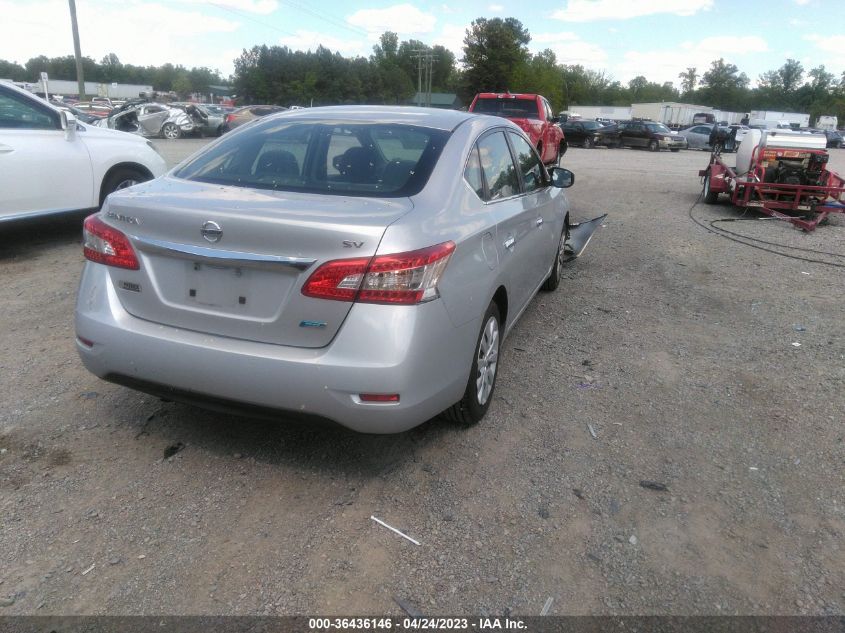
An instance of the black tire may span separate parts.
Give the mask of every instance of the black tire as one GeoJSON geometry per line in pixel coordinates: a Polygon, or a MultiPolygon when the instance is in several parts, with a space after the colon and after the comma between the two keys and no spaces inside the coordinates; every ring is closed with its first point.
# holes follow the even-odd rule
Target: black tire
{"type": "Polygon", "coordinates": [[[171,140],[175,140],[181,138],[182,133],[181,129],[175,124],[171,122],[167,122],[162,126],[161,131],[161,137],[167,139],[171,140]]]}
{"type": "Polygon", "coordinates": [[[568,148],[568,144],[566,140],[562,140],[559,145],[559,157],[562,157],[566,152],[568,148]]]}
{"type": "Polygon", "coordinates": [[[710,189],[710,174],[709,169],[704,178],[703,191],[703,199],[706,204],[716,204],[718,201],[718,192],[715,192],[710,189]]]}
{"type": "Polygon", "coordinates": [[[648,143],[648,147],[649,151],[656,152],[660,151],[659,150],[659,144],[657,140],[652,140],[648,143]]]}
{"type": "Polygon", "coordinates": [[[501,319],[499,309],[495,302],[491,302],[485,313],[473,355],[470,374],[465,392],[462,399],[444,412],[446,418],[461,425],[470,426],[479,422],[485,415],[493,399],[497,374],[501,339],[501,319]],[[482,379],[482,372],[479,368],[479,356],[481,355],[482,345],[485,341],[491,344],[491,349],[495,349],[492,363],[489,362],[490,355],[487,355],[488,363],[482,379]],[[482,380],[489,386],[484,402],[480,402],[479,393],[483,389],[478,382],[482,380]],[[492,342],[489,330],[492,319],[494,324],[495,336],[492,342]],[[488,382],[490,364],[492,364],[492,377],[488,382]]]}
{"type": "Polygon", "coordinates": [[[673,152],[679,152],[680,150],[680,148],[670,148],[670,151],[673,152]]]}
{"type": "Polygon", "coordinates": [[[217,127],[216,134],[216,136],[223,136],[221,135],[225,132],[224,131],[222,123],[221,125],[217,127]]]}
{"type": "Polygon", "coordinates": [[[594,142],[592,138],[588,136],[584,138],[583,147],[586,149],[592,149],[594,146],[594,142]]]}
{"type": "Polygon", "coordinates": [[[101,188],[100,205],[102,205],[105,199],[110,193],[151,179],[149,176],[139,170],[130,168],[122,168],[114,171],[105,179],[101,188]]]}
{"type": "Polygon", "coordinates": [[[555,258],[553,266],[549,276],[545,281],[541,287],[542,291],[550,292],[555,290],[559,287],[562,275],[562,271],[565,258],[566,228],[561,235],[557,252],[555,254],[555,258]]]}

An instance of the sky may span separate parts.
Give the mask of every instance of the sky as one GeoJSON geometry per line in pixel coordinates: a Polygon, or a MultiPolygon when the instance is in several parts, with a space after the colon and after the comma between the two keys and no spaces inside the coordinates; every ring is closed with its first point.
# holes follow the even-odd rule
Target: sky
{"type": "MultiPolygon", "coordinates": [[[[245,49],[259,44],[286,45],[294,49],[313,50],[320,44],[344,55],[369,55],[384,30],[397,31],[400,40],[413,39],[450,48],[460,60],[465,29],[477,17],[517,17],[531,33],[530,51],[552,49],[561,63],[584,65],[625,83],[639,74],[659,83],[669,81],[679,86],[678,73],[693,65],[701,73],[719,56],[736,65],[755,83],[761,73],[780,67],[788,57],[799,60],[807,70],[822,64],[839,78],[845,69],[845,0],[562,0],[528,3],[505,0],[452,2],[412,0],[87,0],[76,0],[83,55],[99,60],[112,51],[122,62],[143,65],[176,64],[211,67],[226,76],[233,72],[233,60],[245,49]]],[[[74,54],[67,0],[0,0],[0,59],[22,63],[41,53],[50,57],[74,54]]]]}

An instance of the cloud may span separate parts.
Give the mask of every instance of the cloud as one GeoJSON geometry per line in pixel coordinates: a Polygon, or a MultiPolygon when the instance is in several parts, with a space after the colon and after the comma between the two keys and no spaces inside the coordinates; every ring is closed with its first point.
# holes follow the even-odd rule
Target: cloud
{"type": "MultiPolygon", "coordinates": [[[[225,75],[232,73],[232,59],[223,66],[220,56],[222,47],[210,37],[216,34],[232,34],[241,27],[237,21],[209,15],[199,10],[183,10],[157,3],[143,4],[127,1],[104,3],[95,7],[85,2],[76,3],[82,53],[97,60],[114,51],[123,63],[142,65],[182,64],[186,66],[209,65],[219,60],[222,64],[216,67],[225,75]]],[[[0,0],[0,11],[5,23],[15,27],[5,29],[0,41],[0,59],[15,60],[21,63],[41,54],[51,57],[73,55],[73,47],[67,1],[50,0],[19,2],[0,0]]]]}
{"type": "Polygon", "coordinates": [[[637,75],[644,75],[651,81],[658,83],[671,82],[679,85],[678,75],[689,67],[696,67],[700,76],[709,69],[712,61],[723,57],[729,64],[732,56],[763,53],[770,51],[767,42],[759,36],[725,36],[708,37],[698,41],[686,41],[674,50],[629,51],[624,54],[623,61],[615,66],[614,70],[624,84],[637,75]]]}
{"type": "Polygon", "coordinates": [[[565,9],[556,10],[551,16],[559,20],[573,22],[585,22],[601,20],[621,20],[657,14],[671,14],[681,16],[689,16],[703,10],[708,10],[712,8],[715,0],[569,0],[565,9]]]}
{"type": "MultiPolygon", "coordinates": [[[[816,60],[817,62],[824,63],[828,70],[832,68],[845,68],[845,35],[828,35],[822,36],[815,34],[811,34],[803,37],[804,40],[814,43],[816,48],[825,54],[823,60],[816,60]]],[[[815,62],[812,62],[813,67],[819,64],[815,62]]],[[[807,62],[804,67],[808,67],[807,62]]]]}
{"type": "Polygon", "coordinates": [[[503,12],[505,8],[503,5],[499,4],[492,4],[488,6],[488,10],[493,13],[499,13],[503,12]]]}
{"type": "Polygon", "coordinates": [[[794,0],[796,5],[803,6],[809,4],[811,0],[794,0]]]}
{"type": "Polygon", "coordinates": [[[309,51],[315,51],[320,45],[334,52],[339,52],[346,56],[365,56],[372,51],[370,44],[361,40],[354,40],[330,36],[323,33],[304,30],[297,30],[295,35],[281,38],[278,43],[294,50],[309,51]]]}
{"type": "Polygon", "coordinates": [[[555,53],[558,63],[565,64],[578,64],[593,67],[604,64],[608,57],[607,53],[599,46],[583,40],[576,33],[566,32],[558,33],[541,33],[533,35],[530,47],[534,53],[547,48],[555,53]]]}
{"type": "Polygon", "coordinates": [[[435,45],[440,45],[451,51],[456,55],[456,59],[459,60],[463,57],[463,43],[469,24],[464,25],[446,24],[441,28],[440,33],[434,38],[432,43],[435,45]]]}
{"type": "Polygon", "coordinates": [[[429,33],[435,29],[436,17],[432,14],[426,13],[411,4],[400,4],[381,9],[366,9],[360,10],[347,17],[347,23],[365,30],[371,34],[379,35],[387,30],[395,32],[399,35],[429,33]]]}

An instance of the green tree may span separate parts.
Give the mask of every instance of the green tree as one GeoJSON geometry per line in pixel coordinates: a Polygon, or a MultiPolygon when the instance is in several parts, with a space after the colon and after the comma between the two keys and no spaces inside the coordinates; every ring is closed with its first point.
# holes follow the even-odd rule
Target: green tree
{"type": "Polygon", "coordinates": [[[466,32],[463,49],[464,53],[463,62],[465,66],[464,77],[466,95],[487,91],[517,90],[516,80],[520,77],[524,77],[524,67],[531,57],[527,47],[530,41],[530,34],[516,18],[494,19],[478,18],[472,22],[466,32]]]}
{"type": "Polygon", "coordinates": [[[171,90],[177,93],[180,99],[187,99],[194,90],[194,88],[190,80],[187,72],[180,72],[171,83],[171,90]]]}
{"type": "Polygon", "coordinates": [[[683,72],[679,73],[678,78],[681,79],[682,93],[686,94],[691,93],[695,90],[698,82],[698,75],[696,67],[689,67],[683,72]]]}

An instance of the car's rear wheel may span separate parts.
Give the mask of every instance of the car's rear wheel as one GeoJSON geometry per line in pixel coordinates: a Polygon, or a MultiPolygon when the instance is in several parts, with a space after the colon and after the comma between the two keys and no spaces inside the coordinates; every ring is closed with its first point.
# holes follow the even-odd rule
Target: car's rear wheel
{"type": "Polygon", "coordinates": [[[650,151],[655,152],[659,151],[659,144],[657,140],[651,140],[648,145],[649,152],[650,151]]]}
{"type": "Polygon", "coordinates": [[[110,193],[147,181],[150,177],[138,170],[130,168],[122,168],[116,170],[110,174],[104,182],[101,191],[100,202],[101,206],[105,199],[110,193]]]}
{"type": "Polygon", "coordinates": [[[541,287],[542,291],[553,291],[557,289],[561,280],[563,267],[566,257],[565,253],[566,233],[565,228],[560,237],[558,249],[555,255],[555,259],[550,274],[541,287]]]}
{"type": "Polygon", "coordinates": [[[476,424],[484,417],[493,399],[501,339],[501,319],[499,309],[495,302],[491,302],[485,313],[473,356],[470,374],[464,394],[460,401],[445,411],[446,418],[466,426],[476,424]]]}
{"type": "Polygon", "coordinates": [[[673,152],[679,152],[680,148],[670,148],[670,151],[673,152]]]}
{"type": "Polygon", "coordinates": [[[169,122],[164,124],[161,130],[162,137],[164,138],[173,140],[181,138],[181,130],[175,123],[169,122]]]}

